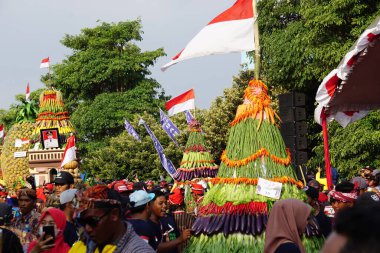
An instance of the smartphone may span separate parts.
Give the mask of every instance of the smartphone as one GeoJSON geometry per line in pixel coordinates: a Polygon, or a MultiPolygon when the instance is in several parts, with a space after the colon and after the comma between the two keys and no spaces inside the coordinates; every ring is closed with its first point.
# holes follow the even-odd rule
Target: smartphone
{"type": "Polygon", "coordinates": [[[45,233],[44,238],[44,240],[48,238],[49,237],[52,239],[48,242],[51,244],[53,244],[55,241],[55,233],[54,226],[43,226],[43,232],[45,233]]]}

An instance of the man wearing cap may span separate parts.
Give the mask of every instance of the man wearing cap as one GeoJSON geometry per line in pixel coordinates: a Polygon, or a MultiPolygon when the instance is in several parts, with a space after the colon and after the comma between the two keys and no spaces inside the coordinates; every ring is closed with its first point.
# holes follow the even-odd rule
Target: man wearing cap
{"type": "Polygon", "coordinates": [[[133,227],[137,234],[154,249],[156,250],[158,245],[158,240],[153,233],[151,225],[149,225],[148,221],[151,214],[149,203],[154,199],[155,195],[154,193],[148,193],[143,190],[138,190],[129,195],[130,201],[130,207],[131,205],[129,216],[130,214],[130,218],[128,221],[133,227]]]}
{"type": "Polygon", "coordinates": [[[64,241],[71,247],[78,239],[78,234],[77,229],[73,221],[73,218],[76,207],[76,200],[75,195],[77,191],[77,189],[70,189],[63,191],[60,195],[60,204],[59,209],[63,211],[66,217],[66,226],[64,232],[64,241]]]}
{"type": "MultiPolygon", "coordinates": [[[[146,243],[138,237],[133,228],[132,225],[127,222],[123,221],[121,210],[121,197],[115,190],[107,188],[105,185],[97,185],[88,189],[84,192],[79,205],[80,215],[78,222],[83,226],[85,231],[88,236],[95,244],[95,246],[91,252],[124,253],[154,253],[155,251],[146,243]]],[[[83,241],[77,241],[70,250],[69,253],[83,253],[88,252],[87,244],[83,241]]]]}
{"type": "Polygon", "coordinates": [[[72,188],[72,186],[74,183],[74,179],[71,173],[64,171],[59,171],[54,181],[55,185],[55,193],[59,198],[60,193],[68,189],[72,188]]]}

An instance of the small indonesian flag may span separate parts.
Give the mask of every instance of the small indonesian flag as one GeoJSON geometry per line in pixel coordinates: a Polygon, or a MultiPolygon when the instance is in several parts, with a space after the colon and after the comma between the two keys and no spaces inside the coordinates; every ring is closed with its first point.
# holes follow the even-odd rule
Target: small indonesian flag
{"type": "Polygon", "coordinates": [[[192,89],[168,101],[165,105],[166,108],[168,112],[168,116],[172,116],[177,113],[182,112],[186,110],[195,109],[195,101],[194,90],[192,89]]]}
{"type": "Polygon", "coordinates": [[[62,168],[64,165],[72,161],[76,160],[76,153],[75,140],[75,136],[73,135],[67,139],[67,145],[64,152],[60,167],[62,168]]]}
{"type": "Polygon", "coordinates": [[[26,89],[26,94],[25,92],[26,97],[26,101],[29,102],[30,102],[30,89],[29,84],[28,82],[26,89]]]}
{"type": "Polygon", "coordinates": [[[251,51],[255,49],[254,42],[254,34],[253,25],[255,21],[255,17],[253,10],[252,0],[237,0],[234,5],[216,17],[195,36],[186,46],[182,51],[172,58],[172,61],[160,68],[164,71],[171,66],[181,61],[197,57],[218,54],[222,54],[234,52],[251,51]]]}
{"type": "Polygon", "coordinates": [[[29,144],[29,141],[31,141],[27,138],[21,138],[21,141],[22,145],[29,144]]]}
{"type": "Polygon", "coordinates": [[[50,66],[50,62],[49,57],[42,59],[40,66],[40,68],[48,68],[50,66]]]}
{"type": "Polygon", "coordinates": [[[29,143],[29,139],[27,138],[20,138],[22,139],[16,138],[15,141],[15,147],[22,147],[22,145],[30,144],[29,143]]]}
{"type": "Polygon", "coordinates": [[[4,136],[4,126],[2,123],[0,126],[0,138],[3,138],[4,136]]]}

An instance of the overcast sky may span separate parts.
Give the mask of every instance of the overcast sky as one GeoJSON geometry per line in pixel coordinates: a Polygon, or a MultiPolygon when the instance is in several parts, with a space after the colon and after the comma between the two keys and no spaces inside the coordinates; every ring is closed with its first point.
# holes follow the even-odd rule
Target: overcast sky
{"type": "Polygon", "coordinates": [[[39,69],[40,60],[50,55],[52,64],[60,62],[71,52],[59,42],[65,34],[79,34],[81,29],[87,27],[95,27],[98,19],[105,22],[115,22],[133,20],[140,17],[142,21],[143,41],[138,43],[142,50],[153,50],[163,47],[168,56],[160,58],[152,69],[152,75],[163,87],[168,95],[175,96],[191,88],[195,88],[196,106],[200,108],[208,108],[215,97],[222,94],[224,88],[231,86],[233,76],[239,73],[241,57],[239,53],[202,57],[184,61],[173,66],[165,72],[161,72],[160,67],[169,61],[175,55],[210,21],[217,15],[232,5],[235,0],[193,0],[187,1],[177,0],[65,0],[0,0],[0,108],[7,109],[13,101],[16,94],[25,93],[26,84],[30,82],[31,91],[44,86],[40,81],[40,76],[46,73],[47,69],[39,69]]]}

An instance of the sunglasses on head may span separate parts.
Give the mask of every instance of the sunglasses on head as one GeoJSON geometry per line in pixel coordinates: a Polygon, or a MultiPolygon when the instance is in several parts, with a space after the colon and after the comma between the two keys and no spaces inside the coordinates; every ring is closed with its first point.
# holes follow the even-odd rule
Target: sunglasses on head
{"type": "Polygon", "coordinates": [[[109,214],[111,210],[106,211],[103,215],[98,217],[94,216],[88,217],[80,217],[77,219],[79,224],[84,227],[87,225],[92,226],[90,227],[95,228],[101,220],[109,214]]]}

